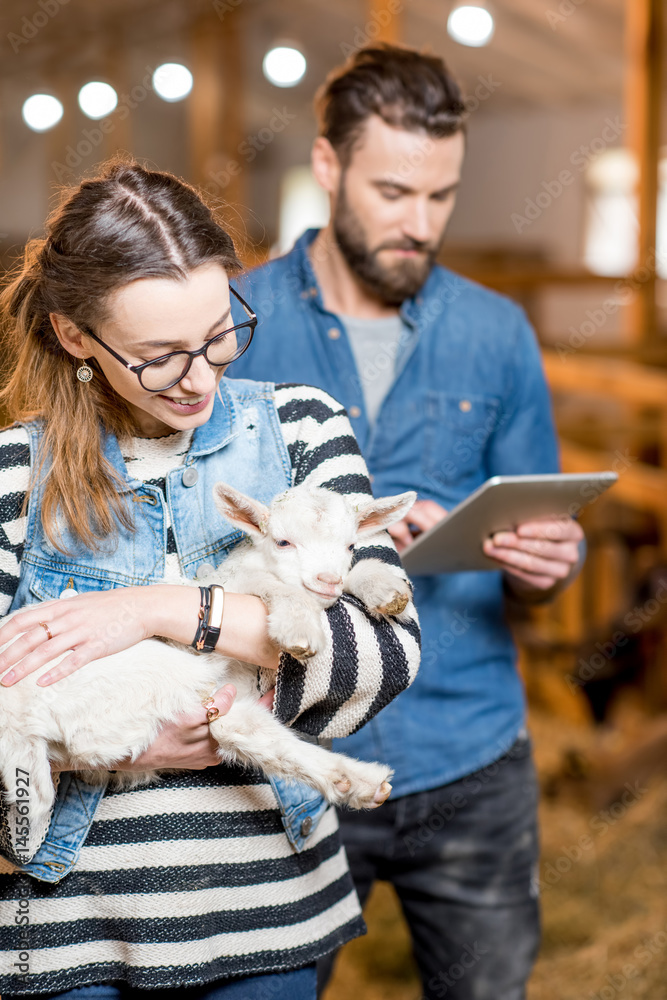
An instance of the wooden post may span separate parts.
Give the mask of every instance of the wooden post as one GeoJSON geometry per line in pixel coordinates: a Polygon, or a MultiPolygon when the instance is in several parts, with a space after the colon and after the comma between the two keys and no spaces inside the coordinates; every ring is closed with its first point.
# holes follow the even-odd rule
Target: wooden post
{"type": "Polygon", "coordinates": [[[551,616],[558,615],[562,629],[563,639],[570,644],[575,645],[583,641],[585,633],[585,625],[583,612],[584,600],[584,577],[581,573],[576,579],[559,597],[551,616]]]}
{"type": "Polygon", "coordinates": [[[404,6],[403,0],[368,0],[369,21],[378,27],[379,31],[374,40],[394,44],[399,44],[401,39],[401,16],[404,6]]]}
{"type": "Polygon", "coordinates": [[[663,34],[663,0],[626,0],[626,71],[624,100],[627,129],[627,147],[635,153],[639,167],[639,212],[638,268],[637,277],[639,286],[634,303],[629,308],[629,316],[631,339],[634,345],[656,342],[657,334],[656,311],[656,246],[658,183],[658,166],[660,139],[660,102],[662,83],[663,34]]]}
{"type": "Polygon", "coordinates": [[[193,89],[188,101],[190,125],[191,180],[201,187],[216,199],[229,205],[228,213],[238,221],[238,212],[244,206],[243,161],[239,161],[239,149],[244,137],[242,60],[240,26],[241,11],[237,10],[220,20],[213,12],[204,14],[194,22],[192,33],[192,55],[193,89]]]}

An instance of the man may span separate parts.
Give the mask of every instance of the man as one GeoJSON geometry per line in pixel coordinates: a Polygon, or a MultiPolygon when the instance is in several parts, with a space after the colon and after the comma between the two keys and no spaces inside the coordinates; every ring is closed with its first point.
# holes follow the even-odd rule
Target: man
{"type": "MultiPolygon", "coordinates": [[[[255,344],[237,363],[235,376],[315,384],[331,392],[348,409],[378,496],[416,488],[420,498],[406,520],[391,531],[400,550],[492,475],[557,471],[557,447],[538,347],[522,311],[509,301],[434,264],[454,202],[464,154],[464,108],[459,89],[441,61],[405,48],[379,46],[363,49],[328,79],[318,98],[320,132],[311,154],[315,176],[331,198],[331,221],[323,231],[305,233],[290,253],[251,272],[243,289],[260,318],[255,344]]],[[[362,903],[376,877],[393,882],[409,925],[426,997],[520,1000],[538,947],[536,784],[524,722],[524,702],[503,600],[543,601],[567,583],[577,570],[582,532],[578,525],[535,522],[485,541],[485,552],[498,561],[499,571],[415,578],[415,597],[422,624],[423,661],[415,683],[363,730],[344,741],[344,750],[362,758],[386,761],[395,769],[393,798],[376,813],[341,815],[342,835],[362,903]]],[[[332,459],[331,483],[339,477],[332,459]]]]}

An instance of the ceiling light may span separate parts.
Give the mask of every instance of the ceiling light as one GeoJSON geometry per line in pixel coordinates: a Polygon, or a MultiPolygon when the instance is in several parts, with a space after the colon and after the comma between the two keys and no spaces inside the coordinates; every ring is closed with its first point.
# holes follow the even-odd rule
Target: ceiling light
{"type": "Polygon", "coordinates": [[[117,94],[113,87],[106,83],[97,81],[86,83],[80,90],[78,96],[78,102],[81,109],[87,117],[97,120],[105,117],[115,110],[118,102],[117,94]]]}
{"type": "Polygon", "coordinates": [[[34,94],[24,102],[22,109],[22,116],[24,121],[32,131],[41,132],[49,130],[59,122],[63,115],[63,105],[57,98],[46,94],[34,94]]]}
{"type": "Polygon", "coordinates": [[[280,87],[290,87],[296,85],[304,76],[306,69],[306,59],[298,49],[286,46],[279,46],[267,51],[263,61],[263,71],[266,78],[274,85],[280,87]]]}
{"type": "Polygon", "coordinates": [[[154,90],[162,99],[168,102],[175,102],[183,99],[192,91],[193,81],[192,73],[184,65],[177,63],[166,63],[159,66],[154,72],[152,80],[154,90]]]}
{"type": "Polygon", "coordinates": [[[481,47],[488,43],[493,35],[495,26],[493,17],[487,8],[479,5],[459,5],[450,13],[447,24],[447,31],[453,39],[461,44],[474,47],[481,47]]]}

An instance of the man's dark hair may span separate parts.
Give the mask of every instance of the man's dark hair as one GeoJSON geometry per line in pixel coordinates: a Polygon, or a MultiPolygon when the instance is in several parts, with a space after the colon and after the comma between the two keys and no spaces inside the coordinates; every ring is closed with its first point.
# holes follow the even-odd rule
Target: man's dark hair
{"type": "Polygon", "coordinates": [[[379,115],[388,125],[411,131],[423,131],[436,138],[451,136],[465,127],[465,107],[459,86],[440,57],[421,53],[411,48],[381,43],[360,49],[344,65],[332,71],[316,95],[316,109],[319,125],[319,134],[327,138],[335,150],[343,166],[347,165],[367,119],[372,115],[379,115]]]}

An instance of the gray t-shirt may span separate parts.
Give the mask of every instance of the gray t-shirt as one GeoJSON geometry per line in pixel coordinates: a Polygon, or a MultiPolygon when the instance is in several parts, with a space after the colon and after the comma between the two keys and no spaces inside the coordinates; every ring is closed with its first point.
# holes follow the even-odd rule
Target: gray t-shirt
{"type": "Polygon", "coordinates": [[[360,380],[369,422],[373,426],[383,401],[394,380],[397,360],[409,337],[409,330],[399,315],[380,319],[371,319],[340,315],[340,319],[345,327],[354,357],[360,380]]]}

